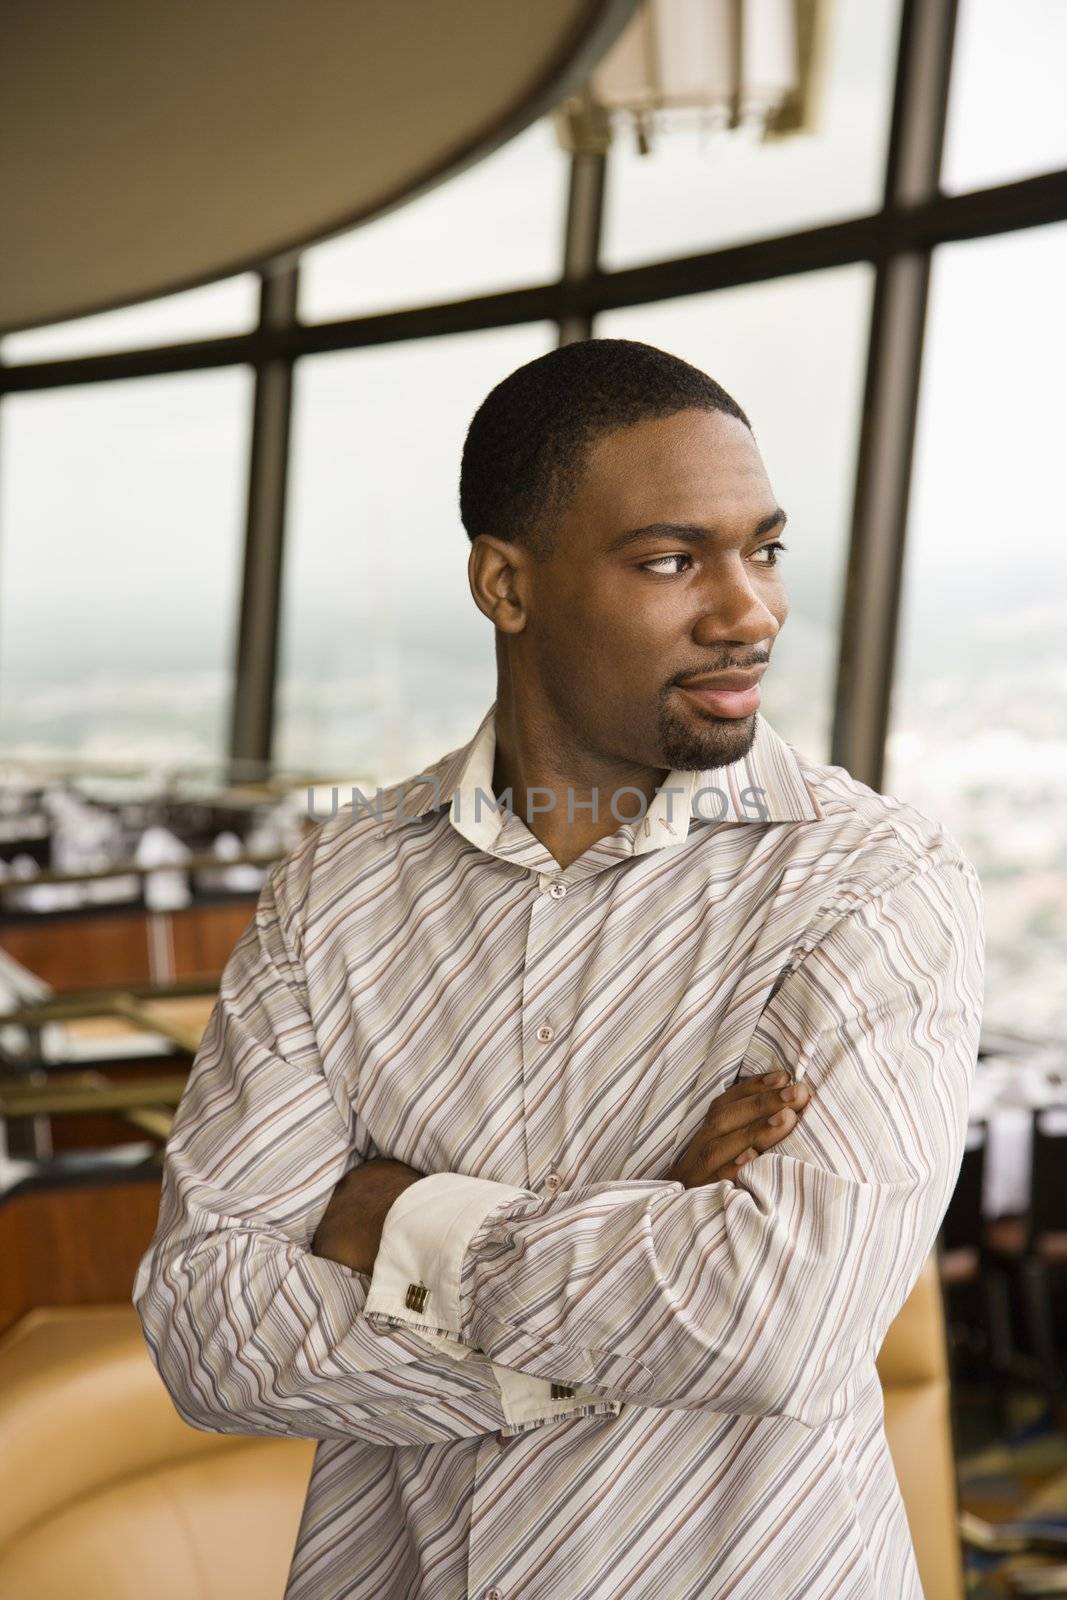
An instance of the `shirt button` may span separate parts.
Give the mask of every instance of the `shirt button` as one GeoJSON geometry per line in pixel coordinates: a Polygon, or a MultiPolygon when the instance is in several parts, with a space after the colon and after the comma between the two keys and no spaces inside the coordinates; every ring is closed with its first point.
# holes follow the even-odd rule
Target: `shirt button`
{"type": "Polygon", "coordinates": [[[568,891],[566,885],[558,882],[552,884],[549,890],[549,894],[554,898],[561,899],[565,897],[568,891]]]}
{"type": "Polygon", "coordinates": [[[554,1036],[554,1031],[552,1027],[547,1025],[542,1025],[537,1030],[537,1037],[540,1042],[549,1042],[554,1036]]]}
{"type": "Polygon", "coordinates": [[[548,1174],[544,1181],[545,1187],[553,1193],[559,1190],[563,1181],[562,1176],[557,1172],[553,1171],[548,1174]]]}
{"type": "Polygon", "coordinates": [[[484,1600],[503,1600],[503,1591],[499,1588],[495,1586],[485,1589],[484,1596],[484,1600]]]}

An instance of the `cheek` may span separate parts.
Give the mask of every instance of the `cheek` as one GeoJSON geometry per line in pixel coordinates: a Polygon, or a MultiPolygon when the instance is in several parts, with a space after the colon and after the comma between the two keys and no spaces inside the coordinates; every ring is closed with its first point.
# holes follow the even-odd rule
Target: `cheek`
{"type": "Polygon", "coordinates": [[[633,596],[625,594],[620,586],[604,580],[602,576],[579,568],[573,571],[542,604],[547,625],[561,649],[570,654],[583,653],[594,646],[599,650],[613,650],[616,642],[634,626],[633,596]]]}
{"type": "Polygon", "coordinates": [[[692,600],[677,592],[660,591],[650,595],[635,596],[632,590],[618,595],[610,606],[584,619],[588,634],[596,636],[598,648],[612,656],[625,667],[637,668],[640,658],[670,647],[673,641],[688,630],[695,614],[692,600]]]}
{"type": "Polygon", "coordinates": [[[571,619],[566,638],[561,640],[556,662],[567,661],[566,673],[573,702],[590,712],[590,726],[610,725],[624,735],[627,717],[646,694],[651,660],[656,659],[658,635],[646,634],[643,620],[622,609],[616,614],[599,609],[571,619]]]}
{"type": "Polygon", "coordinates": [[[680,637],[684,638],[701,612],[693,592],[685,592],[683,585],[636,587],[633,583],[589,576],[584,582],[581,573],[572,573],[568,582],[557,589],[554,600],[545,599],[539,608],[545,621],[544,646],[558,659],[581,662],[588,681],[626,683],[636,687],[647,679],[650,660],[670,650],[680,637]]]}

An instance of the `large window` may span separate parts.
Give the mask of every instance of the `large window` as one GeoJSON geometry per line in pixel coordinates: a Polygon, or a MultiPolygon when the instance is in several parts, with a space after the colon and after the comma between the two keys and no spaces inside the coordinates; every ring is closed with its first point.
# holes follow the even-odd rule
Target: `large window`
{"type": "Polygon", "coordinates": [[[840,607],[846,559],[872,280],[871,269],[860,265],[672,301],[601,316],[597,333],[641,340],[669,350],[709,372],[747,413],[774,489],[789,518],[781,564],[790,614],[773,648],[772,665],[763,682],[763,712],[785,736],[819,760],[829,756],[840,607]]]}
{"type": "Polygon", "coordinates": [[[632,139],[619,140],[612,150],[606,206],[603,258],[607,266],[618,267],[712,249],[877,210],[882,201],[900,0],[836,0],[828,17],[826,70],[817,98],[816,126],[805,134],[764,142],[746,129],[700,133],[694,128],[657,140],[648,154],[639,154],[632,139]]]}
{"type": "Polygon", "coordinates": [[[355,230],[309,249],[303,257],[300,312],[309,322],[355,316],[385,309],[446,301],[552,279],[559,274],[562,256],[567,167],[549,118],[537,122],[482,161],[415,200],[355,230]]]}
{"type": "Polygon", "coordinates": [[[223,370],[8,396],[0,413],[0,527],[0,749],[7,755],[161,764],[215,763],[224,755],[228,731],[247,471],[251,378],[248,370],[223,370]]]}
{"type": "Polygon", "coordinates": [[[467,424],[483,397],[508,371],[552,347],[556,329],[532,325],[306,359],[300,367],[295,401],[294,474],[283,625],[277,758],[286,766],[334,769],[384,783],[401,778],[469,738],[496,693],[492,626],[474,604],[466,578],[470,545],[458,516],[459,463],[467,424]]]}
{"type": "Polygon", "coordinates": [[[949,193],[995,185],[1067,166],[1067,94],[1064,87],[1064,67],[1067,60],[1067,4],[1053,0],[960,0],[942,174],[942,185],[949,193]]]}
{"type": "Polygon", "coordinates": [[[248,332],[256,323],[259,281],[254,274],[247,274],[137,305],[12,334],[0,339],[0,358],[9,365],[71,358],[248,332]]]}
{"type": "MultiPolygon", "coordinates": [[[[791,610],[765,684],[764,713],[800,749],[914,803],[954,831],[983,876],[989,938],[988,1015],[993,1026],[1036,1031],[1067,1028],[1067,746],[1067,544],[1043,520],[1058,503],[1064,417],[1057,336],[1067,273],[1067,201],[1058,183],[1024,181],[1067,166],[1067,114],[1059,78],[1067,40],[1067,2],[959,0],[949,74],[951,4],[834,0],[826,8],[828,54],[810,133],[760,142],[744,131],[663,134],[644,157],[620,134],[603,163],[585,157],[567,207],[569,163],[546,116],[463,172],[375,221],[280,262],[264,325],[257,326],[258,274],[0,340],[0,754],[194,764],[230,756],[372,785],[408,775],[467,738],[495,691],[494,633],[470,597],[456,491],[465,426],[488,389],[515,367],[567,337],[626,335],[673,350],[714,375],[745,407],[789,523],[782,569],[791,610]],[[171,372],[174,343],[244,332],[248,368],[171,372]],[[899,629],[885,625],[906,530],[899,629]],[[240,585],[246,524],[263,583],[240,585]],[[938,188],[933,133],[947,127],[938,188]],[[288,480],[276,452],[289,420],[288,480]],[[887,174],[906,172],[885,212],[887,174]],[[933,269],[922,342],[926,260],[933,269]],[[252,415],[263,432],[249,457],[252,415]]],[[[234,359],[210,347],[187,364],[234,359]]]]}
{"type": "Polygon", "coordinates": [[[945,248],[938,254],[932,286],[908,543],[899,666],[894,691],[886,787],[950,826],[977,867],[984,886],[987,927],[987,1020],[1009,1031],[1067,1034],[1067,547],[1063,534],[1061,458],[1067,423],[1059,344],[1049,332],[1060,323],[1067,272],[1067,223],[945,248]]]}

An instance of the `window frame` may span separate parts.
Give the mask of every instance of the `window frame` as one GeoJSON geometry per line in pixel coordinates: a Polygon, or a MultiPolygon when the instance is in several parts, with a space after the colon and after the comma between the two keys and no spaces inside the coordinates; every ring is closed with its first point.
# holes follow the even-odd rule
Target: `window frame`
{"type": "Polygon", "coordinates": [[[957,10],[956,0],[902,0],[883,202],[876,213],[693,255],[605,272],[599,264],[607,154],[572,156],[557,280],[451,302],[311,324],[297,317],[299,259],[290,255],[261,267],[259,320],[252,332],[180,344],[0,367],[0,402],[9,393],[246,363],[255,370],[255,391],[229,757],[233,780],[270,774],[273,743],[294,363],[303,356],[545,320],[556,323],[561,343],[594,336],[598,312],[864,261],[874,266],[875,277],[836,683],[830,760],[877,790],[882,784],[896,641],[929,280],[933,252],[943,243],[989,236],[1067,219],[1067,168],[980,190],[946,195],[939,185],[957,10]]]}

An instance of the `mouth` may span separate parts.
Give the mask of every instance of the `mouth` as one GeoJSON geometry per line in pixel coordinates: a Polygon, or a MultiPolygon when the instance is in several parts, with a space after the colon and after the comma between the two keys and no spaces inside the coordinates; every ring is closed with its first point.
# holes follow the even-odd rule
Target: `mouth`
{"type": "Polygon", "coordinates": [[[740,718],[753,714],[760,706],[759,681],[766,669],[765,664],[757,668],[704,675],[677,686],[691,703],[719,718],[740,718]]]}

